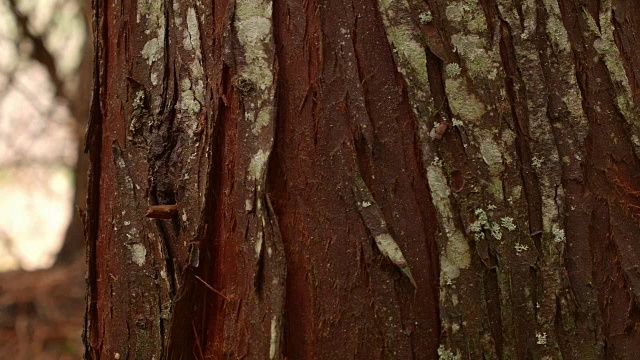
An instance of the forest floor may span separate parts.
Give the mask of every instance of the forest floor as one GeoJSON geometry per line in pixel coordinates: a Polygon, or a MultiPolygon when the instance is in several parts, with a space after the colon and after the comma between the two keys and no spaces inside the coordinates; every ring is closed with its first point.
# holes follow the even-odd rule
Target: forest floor
{"type": "Polygon", "coordinates": [[[81,359],[83,351],[82,338],[81,339],[85,306],[85,260],[81,256],[78,261],[70,265],[35,271],[18,270],[0,273],[0,359],[32,359],[36,360],[55,359],[81,359]]]}

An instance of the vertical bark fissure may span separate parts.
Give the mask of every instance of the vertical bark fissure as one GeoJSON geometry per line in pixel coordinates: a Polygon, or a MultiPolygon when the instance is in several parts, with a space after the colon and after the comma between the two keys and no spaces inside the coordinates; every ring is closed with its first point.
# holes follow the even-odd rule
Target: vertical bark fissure
{"type": "Polygon", "coordinates": [[[615,92],[615,103],[618,110],[625,121],[630,134],[629,139],[633,147],[636,156],[640,158],[640,110],[635,100],[623,62],[622,55],[614,38],[614,30],[612,8],[611,0],[604,0],[600,2],[598,12],[598,22],[594,19],[586,8],[582,6],[582,14],[586,22],[588,29],[593,35],[593,40],[592,45],[595,50],[603,61],[606,67],[615,92]]]}
{"type": "MultiPolygon", "coordinates": [[[[585,146],[589,129],[586,115],[583,109],[584,90],[580,88],[576,78],[576,69],[575,60],[569,46],[567,31],[562,24],[558,4],[553,1],[537,2],[539,17],[538,26],[542,28],[546,39],[550,40],[539,50],[545,83],[548,90],[547,113],[552,124],[561,163],[562,184],[565,190],[564,204],[564,241],[565,261],[557,266],[565,266],[567,275],[557,300],[563,315],[573,323],[573,328],[564,329],[556,328],[557,333],[565,332],[558,339],[564,353],[569,347],[582,358],[601,357],[604,350],[599,326],[588,325],[598,321],[600,316],[594,298],[593,288],[586,285],[592,282],[590,270],[592,263],[583,259],[589,259],[588,222],[584,220],[591,211],[588,199],[590,195],[585,193],[585,179],[584,172],[588,159],[585,146]],[[589,339],[582,345],[572,339],[577,338],[589,339]],[[578,306],[566,306],[575,302],[578,306]]],[[[569,326],[568,321],[564,319],[561,326],[569,326]]]]}
{"type": "Polygon", "coordinates": [[[98,236],[99,212],[101,167],[101,140],[102,135],[103,107],[104,92],[103,88],[105,72],[104,50],[106,35],[104,27],[103,14],[104,9],[100,0],[92,0],[92,6],[94,10],[92,21],[94,48],[93,80],[90,111],[85,138],[84,150],[89,156],[89,164],[87,203],[87,211],[81,212],[83,222],[86,245],[86,259],[87,263],[86,284],[86,308],[83,328],[84,358],[96,358],[100,350],[98,327],[99,316],[97,304],[97,285],[98,275],[96,251],[98,236]]]}
{"type": "MultiPolygon", "coordinates": [[[[588,190],[594,199],[592,211],[597,212],[598,206],[604,201],[609,209],[607,224],[602,216],[591,216],[591,233],[605,226],[611,229],[606,235],[614,246],[591,248],[592,253],[603,252],[600,257],[592,257],[594,292],[599,295],[600,315],[596,318],[602,321],[598,341],[606,340],[605,355],[614,357],[622,354],[621,348],[638,349],[636,344],[640,335],[637,331],[628,331],[623,338],[610,335],[621,328],[623,323],[630,320],[623,316],[609,316],[609,314],[627,312],[629,304],[622,300],[628,297],[638,298],[637,286],[628,281],[637,275],[633,272],[619,278],[616,273],[618,266],[626,273],[625,266],[615,265],[613,260],[638,264],[638,256],[634,246],[628,239],[640,237],[640,230],[629,202],[629,193],[621,199],[620,184],[625,184],[626,191],[638,187],[637,180],[629,178],[627,174],[636,173],[640,167],[638,162],[636,132],[633,128],[638,106],[633,96],[629,97],[631,86],[622,60],[621,50],[615,42],[614,33],[631,29],[633,24],[627,23],[622,30],[613,28],[611,2],[603,1],[596,4],[585,4],[571,1],[561,2],[563,17],[568,28],[571,24],[570,41],[576,45],[572,49],[575,55],[579,78],[585,110],[591,130],[586,142],[587,152],[585,176],[588,190]],[[605,296],[612,296],[615,301],[604,301],[605,296]],[[602,279],[607,278],[614,279],[610,282],[602,279]]],[[[585,208],[579,205],[574,208],[579,211],[585,208]]]]}

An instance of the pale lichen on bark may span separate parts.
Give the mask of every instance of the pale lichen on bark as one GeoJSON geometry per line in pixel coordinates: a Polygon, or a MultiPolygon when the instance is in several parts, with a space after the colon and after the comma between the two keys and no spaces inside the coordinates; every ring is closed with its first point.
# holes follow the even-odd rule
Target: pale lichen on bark
{"type": "Polygon", "coordinates": [[[451,205],[450,196],[450,190],[444,173],[442,168],[436,164],[430,164],[427,168],[427,175],[433,203],[439,213],[439,221],[444,229],[445,235],[448,240],[440,257],[441,277],[441,283],[446,284],[458,277],[460,273],[460,269],[465,269],[469,267],[471,262],[471,256],[470,249],[465,236],[463,232],[456,227],[455,220],[455,216],[451,205]]]}
{"type": "MultiPolygon", "coordinates": [[[[272,27],[272,3],[268,1],[258,1],[242,0],[236,2],[234,27],[236,31],[243,58],[238,65],[238,73],[236,79],[236,86],[243,97],[242,101],[244,109],[243,119],[249,123],[250,132],[244,135],[253,139],[248,147],[251,155],[247,172],[247,179],[249,186],[255,189],[255,198],[247,199],[252,202],[260,202],[265,195],[266,185],[266,169],[273,143],[275,114],[274,57],[274,49],[272,27]]],[[[257,216],[263,219],[265,215],[263,207],[258,210],[257,216]]]]}
{"type": "MultiPolygon", "coordinates": [[[[434,140],[439,136],[430,137],[430,126],[435,113],[427,70],[427,41],[418,35],[420,31],[412,21],[411,10],[406,1],[378,1],[388,40],[392,48],[398,69],[406,81],[411,106],[417,120],[418,134],[421,146],[422,159],[439,225],[438,243],[440,255],[440,311],[442,327],[446,329],[447,336],[442,340],[446,347],[441,348],[448,353],[458,353],[456,348],[466,343],[465,336],[469,331],[453,331],[459,318],[467,318],[467,327],[475,329],[485,327],[481,324],[472,324],[477,321],[482,322],[480,318],[464,315],[472,308],[466,305],[471,300],[465,292],[466,285],[457,287],[453,280],[461,280],[461,284],[474,283],[477,279],[469,273],[462,276],[462,270],[471,268],[471,253],[468,241],[452,203],[450,188],[443,167],[443,162],[436,156],[434,140]]],[[[454,104],[451,111],[465,122],[477,122],[486,113],[486,106],[467,90],[467,82],[461,76],[460,65],[447,67],[452,77],[445,80],[449,102],[454,104]]],[[[464,47],[466,38],[460,38],[463,53],[472,56],[479,55],[468,47],[464,47]]],[[[475,64],[481,66],[486,63],[487,56],[482,56],[475,64]]],[[[493,68],[485,73],[493,74],[496,67],[491,61],[493,68]]],[[[436,44],[431,44],[434,50],[442,47],[436,44]]],[[[434,128],[442,125],[437,123],[434,128]]]]}
{"type": "Polygon", "coordinates": [[[246,298],[245,313],[241,321],[259,322],[263,325],[251,333],[258,338],[247,346],[269,353],[269,359],[282,359],[283,316],[285,296],[286,263],[279,225],[267,193],[267,171],[275,134],[275,95],[276,62],[271,1],[251,0],[236,0],[232,27],[236,35],[234,53],[236,74],[232,81],[240,106],[240,114],[238,122],[238,141],[242,144],[239,165],[241,167],[237,202],[242,212],[237,215],[242,218],[240,227],[245,227],[242,257],[253,279],[251,286],[244,289],[246,298]]]}
{"type": "Polygon", "coordinates": [[[426,126],[433,111],[433,100],[430,93],[429,87],[425,46],[418,37],[419,29],[412,22],[410,15],[411,8],[406,0],[379,0],[378,5],[385,27],[387,38],[392,47],[398,70],[404,77],[408,85],[409,94],[414,112],[421,122],[421,126],[426,126]]]}
{"type": "Polygon", "coordinates": [[[193,60],[189,65],[190,73],[192,78],[194,95],[196,99],[200,104],[204,103],[204,72],[202,62],[202,55],[200,33],[197,15],[193,7],[189,7],[187,10],[186,22],[187,28],[184,35],[185,39],[183,45],[186,51],[193,51],[193,60]]]}
{"type": "MultiPolygon", "coordinates": [[[[515,5],[511,1],[500,0],[497,8],[504,20],[509,24],[514,53],[513,60],[517,66],[524,87],[514,87],[522,90],[526,112],[515,112],[527,115],[517,120],[528,123],[529,132],[524,134],[529,140],[528,145],[532,156],[531,169],[535,172],[541,197],[540,213],[542,220],[540,243],[537,262],[539,269],[540,283],[538,287],[537,310],[527,307],[526,312],[536,312],[537,333],[545,334],[545,342],[537,342],[536,353],[540,358],[558,353],[560,339],[557,333],[557,304],[565,299],[560,297],[568,281],[565,271],[565,244],[564,227],[566,206],[562,176],[564,169],[571,172],[574,179],[578,180],[583,156],[583,146],[588,127],[582,105],[582,100],[576,80],[574,63],[567,33],[562,22],[559,6],[555,0],[546,0],[539,5],[534,1],[522,1],[520,11],[516,11],[515,5]],[[541,48],[538,42],[531,41],[531,35],[543,33],[537,29],[543,26],[550,41],[541,48]],[[543,5],[547,16],[539,17],[536,8],[543,5]],[[552,64],[544,64],[542,57],[552,64]]],[[[532,245],[517,243],[515,250],[519,256],[529,250],[532,245]]],[[[582,350],[581,357],[591,358],[596,351],[592,349],[582,350]]],[[[570,336],[580,336],[573,332],[570,336]]]]}
{"type": "MultiPolygon", "coordinates": [[[[192,204],[197,205],[181,208],[182,213],[178,218],[182,219],[181,225],[190,238],[187,242],[194,241],[206,201],[205,197],[207,180],[202,181],[198,174],[207,173],[206,167],[200,160],[209,155],[208,139],[203,140],[202,135],[209,121],[214,122],[208,116],[211,106],[205,103],[205,80],[203,57],[203,47],[200,30],[200,22],[196,9],[192,6],[186,6],[178,0],[174,0],[167,5],[172,7],[172,11],[168,11],[171,25],[170,44],[176,51],[168,56],[172,63],[166,67],[174,67],[166,73],[175,71],[174,76],[167,76],[164,80],[168,82],[168,87],[174,86],[176,94],[172,94],[173,88],[169,93],[174,98],[175,104],[171,110],[175,110],[173,125],[178,139],[176,146],[172,150],[174,156],[180,156],[181,162],[169,165],[176,172],[175,181],[179,183],[178,187],[185,189],[199,189],[199,191],[185,191],[178,194],[178,200],[186,204],[192,204]],[[173,80],[178,83],[172,86],[173,80]]],[[[211,90],[215,92],[216,84],[209,84],[211,90]]]]}
{"type": "MultiPolygon", "coordinates": [[[[408,86],[411,104],[421,127],[419,133],[422,146],[423,158],[434,204],[438,213],[438,217],[451,248],[457,249],[451,257],[444,255],[445,263],[455,264],[454,268],[447,270],[448,274],[446,278],[456,277],[458,273],[458,268],[466,268],[470,262],[467,243],[463,233],[457,226],[453,220],[453,213],[450,198],[450,192],[446,177],[441,167],[442,165],[433,152],[433,144],[424,127],[433,114],[433,101],[431,95],[426,65],[426,45],[418,36],[420,32],[412,22],[410,15],[411,11],[406,1],[379,1],[379,6],[384,22],[388,40],[392,46],[398,67],[398,71],[403,74],[408,86]]],[[[452,101],[460,100],[459,111],[463,120],[476,121],[485,111],[483,104],[473,101],[465,91],[465,96],[458,97],[452,101]]],[[[458,77],[460,73],[458,64],[449,64],[447,68],[452,77],[458,77]]],[[[463,87],[462,79],[452,79],[450,86],[454,86],[457,90],[463,87]]]]}
{"type": "Polygon", "coordinates": [[[486,112],[486,106],[478,99],[476,95],[467,90],[467,82],[463,79],[452,77],[448,77],[445,80],[445,86],[450,108],[453,114],[459,117],[464,122],[478,122],[486,112]]]}
{"type": "Polygon", "coordinates": [[[250,1],[236,1],[235,18],[234,24],[237,34],[239,43],[242,49],[244,58],[240,65],[237,80],[248,84],[246,89],[237,88],[243,91],[244,119],[251,123],[251,132],[253,136],[260,137],[266,135],[266,139],[250,147],[255,149],[251,158],[248,171],[249,176],[263,192],[264,186],[264,172],[271,150],[273,138],[273,124],[275,113],[274,96],[275,98],[274,79],[273,39],[272,28],[272,2],[250,1]]]}
{"type": "MultiPolygon", "coordinates": [[[[184,21],[179,10],[179,3],[174,3],[174,22],[182,33],[182,46],[184,50],[177,55],[182,59],[181,63],[186,63],[188,67],[187,76],[183,76],[184,72],[180,72],[179,86],[180,94],[178,101],[177,109],[185,116],[178,117],[185,122],[185,126],[192,134],[196,133],[201,125],[199,119],[199,115],[203,106],[205,94],[204,83],[205,82],[203,65],[200,33],[197,15],[193,7],[186,8],[186,21],[184,21]]],[[[188,157],[186,169],[189,165],[191,157],[188,157]]],[[[197,136],[192,139],[197,141],[197,136]]]]}
{"type": "Polygon", "coordinates": [[[275,313],[271,321],[270,334],[269,357],[269,359],[274,359],[276,355],[276,351],[280,348],[280,343],[282,335],[280,332],[282,319],[279,319],[278,315],[275,313]]]}
{"type": "Polygon", "coordinates": [[[421,43],[417,35],[419,31],[411,21],[409,4],[405,1],[380,0],[378,4],[382,15],[388,40],[392,47],[399,72],[403,75],[408,86],[410,101],[415,115],[418,121],[423,160],[432,194],[440,222],[444,229],[443,236],[447,239],[444,243],[440,261],[452,265],[445,268],[447,272],[446,278],[457,277],[460,267],[465,268],[469,264],[468,246],[462,232],[452,220],[452,213],[447,182],[441,168],[431,166],[436,156],[432,148],[432,140],[429,136],[428,122],[433,114],[433,101],[430,90],[426,64],[426,45],[421,43]]]}
{"type": "Polygon", "coordinates": [[[239,68],[238,79],[247,82],[250,87],[251,96],[245,97],[245,118],[253,123],[252,131],[254,136],[259,136],[263,128],[268,126],[273,120],[275,109],[273,101],[275,94],[273,65],[273,54],[267,53],[273,48],[272,21],[271,17],[272,9],[272,2],[250,1],[236,1],[236,19],[234,23],[240,45],[244,51],[244,65],[239,68]]]}
{"type": "Polygon", "coordinates": [[[139,266],[143,266],[146,260],[146,249],[144,245],[139,243],[135,243],[131,244],[126,244],[128,249],[129,249],[132,261],[138,265],[139,266]]]}
{"type": "Polygon", "coordinates": [[[147,60],[147,63],[150,67],[150,78],[151,82],[154,86],[158,84],[158,77],[161,76],[164,64],[160,64],[160,60],[164,57],[165,35],[165,30],[166,22],[164,11],[164,3],[152,0],[137,0],[137,9],[136,20],[139,24],[143,19],[145,22],[145,34],[151,37],[145,44],[141,52],[142,57],[147,60]]]}
{"type": "MultiPolygon", "coordinates": [[[[494,16],[494,9],[486,8],[484,3],[474,0],[449,1],[444,7],[445,26],[452,48],[459,58],[460,73],[446,72],[444,78],[445,90],[450,110],[455,117],[462,120],[466,137],[462,138],[471,177],[466,177],[466,187],[472,190],[456,196],[458,205],[462,210],[462,220],[477,240],[476,248],[485,266],[489,266],[489,259],[494,256],[500,264],[505,264],[515,255],[520,255],[518,251],[533,246],[532,240],[521,231],[504,231],[497,219],[507,217],[528,227],[528,212],[521,210],[526,208],[526,202],[515,189],[522,188],[522,179],[520,170],[510,164],[520,157],[516,150],[515,141],[513,110],[502,58],[511,54],[502,54],[500,18],[494,16]],[[478,225],[478,211],[486,207],[493,219],[484,225],[478,225]],[[476,210],[475,218],[472,214],[464,214],[465,209],[476,210]]],[[[478,312],[487,311],[483,301],[486,294],[478,290],[482,285],[475,279],[468,276],[457,281],[461,285],[454,290],[465,304],[459,308],[450,310],[452,319],[460,315],[468,324],[460,331],[447,333],[447,343],[452,348],[464,349],[471,339],[477,344],[470,354],[495,354],[496,348],[487,341],[491,334],[487,317],[477,317],[478,312]],[[469,302],[468,297],[477,297],[480,302],[473,304],[469,302]]],[[[514,319],[510,311],[515,293],[532,292],[526,289],[515,289],[512,284],[514,279],[524,277],[527,270],[516,266],[496,267],[500,301],[501,330],[508,334],[516,333],[518,320],[514,319]]],[[[508,335],[502,345],[502,355],[506,358],[515,354],[515,341],[508,335]]],[[[529,32],[536,30],[534,24],[528,21],[529,32]]],[[[533,321],[533,310],[529,309],[526,313],[533,321]]],[[[534,258],[531,254],[525,258],[530,261],[534,258]]],[[[454,326],[451,320],[446,326],[454,326]]]]}
{"type": "Polygon", "coordinates": [[[376,244],[377,248],[384,257],[388,259],[401,270],[404,275],[408,278],[414,287],[416,287],[415,281],[411,272],[410,267],[399,246],[391,234],[382,212],[360,174],[356,171],[355,175],[353,191],[362,220],[367,227],[376,244]]]}

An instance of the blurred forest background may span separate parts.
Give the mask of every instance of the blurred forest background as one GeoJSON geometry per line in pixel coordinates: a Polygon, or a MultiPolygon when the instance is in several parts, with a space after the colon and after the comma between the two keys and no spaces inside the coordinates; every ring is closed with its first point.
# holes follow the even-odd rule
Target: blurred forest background
{"type": "Polygon", "coordinates": [[[86,198],[86,179],[88,164],[83,152],[83,140],[89,109],[92,76],[91,3],[86,0],[0,0],[0,359],[76,359],[82,356],[81,334],[84,310],[84,240],[79,208],[83,208],[86,198]]]}

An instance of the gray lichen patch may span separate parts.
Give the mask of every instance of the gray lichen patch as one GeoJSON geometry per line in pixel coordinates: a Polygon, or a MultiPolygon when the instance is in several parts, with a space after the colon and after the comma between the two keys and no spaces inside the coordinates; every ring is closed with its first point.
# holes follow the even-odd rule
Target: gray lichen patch
{"type": "Polygon", "coordinates": [[[187,27],[184,31],[183,45],[186,50],[192,52],[193,59],[190,63],[189,66],[192,82],[195,83],[194,90],[196,98],[202,103],[204,102],[204,72],[202,62],[202,57],[201,40],[196,11],[191,7],[187,9],[186,21],[187,27]]]}
{"type": "Polygon", "coordinates": [[[456,63],[450,63],[446,65],[445,70],[447,76],[452,78],[456,77],[461,74],[461,69],[459,65],[456,63]]]}
{"type": "Polygon", "coordinates": [[[495,80],[499,69],[499,63],[495,58],[496,54],[491,53],[484,49],[487,45],[486,40],[475,34],[456,34],[451,37],[451,42],[456,52],[465,60],[464,64],[470,75],[474,78],[482,77],[491,80],[495,80]]]}
{"type": "Polygon", "coordinates": [[[438,356],[440,360],[461,360],[462,356],[459,351],[453,352],[449,349],[444,346],[446,345],[441,344],[438,349],[438,356]]]}
{"type": "Polygon", "coordinates": [[[357,170],[354,176],[354,182],[353,191],[361,218],[370,233],[373,237],[377,247],[381,254],[399,268],[404,275],[408,278],[414,287],[417,287],[408,263],[395,239],[391,235],[383,214],[370,191],[357,170]]]}
{"type": "Polygon", "coordinates": [[[433,19],[433,17],[430,11],[424,11],[426,12],[421,12],[419,15],[419,20],[421,24],[425,24],[430,23],[433,19]]]}
{"type": "Polygon", "coordinates": [[[139,266],[143,266],[145,264],[146,258],[146,251],[147,253],[146,247],[142,244],[138,243],[134,243],[132,244],[126,244],[127,248],[129,249],[131,258],[133,262],[139,266]]]}
{"type": "Polygon", "coordinates": [[[145,95],[145,94],[143,90],[138,90],[135,95],[134,100],[132,105],[134,109],[134,111],[136,110],[140,111],[143,110],[145,95]]]}
{"type": "Polygon", "coordinates": [[[489,135],[484,137],[480,140],[480,149],[482,157],[485,163],[491,167],[501,165],[503,160],[502,155],[502,151],[496,142],[492,140],[490,134],[486,134],[489,135]]]}
{"type": "Polygon", "coordinates": [[[154,38],[145,43],[141,53],[143,57],[147,60],[147,65],[151,65],[162,57],[163,53],[163,44],[159,38],[154,38]]]}
{"type": "Polygon", "coordinates": [[[151,0],[137,0],[137,8],[136,21],[139,23],[144,19],[146,25],[146,29],[145,33],[148,35],[155,34],[156,36],[147,41],[142,49],[141,54],[150,66],[151,65],[163,56],[165,32],[165,18],[163,2],[151,0]]]}
{"type": "Polygon", "coordinates": [[[257,169],[257,161],[261,158],[267,159],[269,153],[273,135],[265,132],[272,132],[275,115],[274,54],[272,15],[272,4],[268,1],[260,1],[242,0],[236,2],[235,17],[234,25],[241,50],[238,61],[238,73],[234,81],[234,85],[242,96],[244,113],[244,120],[248,122],[251,133],[246,135],[257,138],[264,137],[269,144],[258,144],[251,162],[249,173],[253,173],[251,168],[257,169]]]}
{"type": "Polygon", "coordinates": [[[415,287],[416,285],[415,281],[411,273],[408,263],[403,254],[400,248],[396,242],[391,235],[387,233],[385,233],[375,236],[374,240],[379,251],[401,270],[407,277],[415,287]]]}
{"type": "Polygon", "coordinates": [[[450,107],[453,114],[459,117],[462,121],[474,123],[480,120],[486,111],[485,106],[476,96],[467,89],[466,81],[461,78],[453,79],[448,77],[445,82],[445,89],[449,102],[450,107]]]}
{"type": "Polygon", "coordinates": [[[463,0],[461,1],[455,1],[449,4],[446,9],[445,14],[450,24],[457,30],[451,36],[451,42],[456,52],[460,55],[462,64],[472,78],[477,78],[489,80],[495,80],[500,66],[500,55],[495,45],[491,46],[488,42],[486,35],[488,31],[486,21],[486,16],[482,8],[477,0],[463,0]]]}
{"type": "Polygon", "coordinates": [[[486,19],[483,13],[478,11],[479,5],[478,1],[474,0],[464,0],[462,1],[453,2],[446,7],[445,14],[448,20],[460,27],[466,27],[470,32],[477,33],[482,33],[487,31],[486,19]]]}
{"type": "Polygon", "coordinates": [[[427,170],[427,176],[433,200],[434,205],[439,214],[440,222],[444,229],[444,234],[446,238],[445,250],[441,257],[441,262],[451,266],[448,268],[443,268],[441,263],[441,269],[448,273],[448,279],[453,281],[459,274],[459,269],[465,269],[469,267],[471,262],[471,255],[469,245],[463,233],[457,227],[455,223],[450,198],[449,200],[450,190],[443,172],[441,168],[435,165],[430,165],[427,170]]]}
{"type": "Polygon", "coordinates": [[[174,20],[178,27],[182,32],[182,45],[185,51],[180,53],[181,62],[188,65],[188,75],[181,75],[180,84],[180,97],[177,109],[182,111],[185,116],[180,117],[186,121],[187,127],[191,133],[195,133],[200,125],[200,112],[204,103],[204,72],[202,62],[201,38],[197,16],[196,12],[193,7],[186,8],[186,22],[181,18],[179,13],[174,13],[174,20]]]}
{"type": "Polygon", "coordinates": [[[186,50],[195,50],[200,53],[200,35],[199,28],[196,15],[194,8],[190,7],[187,11],[187,30],[184,35],[183,45],[186,50]]]}
{"type": "Polygon", "coordinates": [[[538,19],[537,15],[538,7],[535,0],[525,0],[521,2],[521,10],[523,14],[524,19],[523,24],[523,29],[519,37],[524,40],[529,39],[536,31],[538,19]]]}
{"type": "Polygon", "coordinates": [[[500,201],[503,197],[503,187],[501,175],[504,170],[503,159],[503,153],[505,150],[495,142],[489,132],[481,131],[480,134],[483,135],[481,139],[479,139],[481,156],[486,164],[488,165],[491,178],[488,190],[494,197],[495,201],[500,201]]]}
{"type": "Polygon", "coordinates": [[[267,127],[275,116],[275,108],[272,106],[263,106],[258,112],[255,120],[252,127],[252,133],[257,136],[262,130],[263,128],[267,127]]]}
{"type": "Polygon", "coordinates": [[[620,86],[626,91],[630,91],[629,85],[629,81],[624,68],[621,54],[615,42],[614,35],[614,28],[612,21],[611,5],[610,1],[603,1],[599,18],[600,24],[600,28],[587,10],[583,8],[583,15],[590,29],[597,38],[593,41],[593,48],[602,56],[613,81],[620,86]]]}
{"type": "MultiPolygon", "coordinates": [[[[426,46],[419,37],[420,30],[412,21],[410,4],[405,0],[392,1],[388,0],[378,0],[378,7],[382,16],[387,39],[393,50],[393,55],[397,66],[398,72],[402,74],[408,86],[409,95],[414,113],[420,122],[425,124],[432,111],[432,103],[427,70],[426,46]]],[[[430,15],[425,14],[421,19],[430,20],[430,15]]]]}
{"type": "Polygon", "coordinates": [[[548,15],[547,21],[546,23],[547,33],[556,52],[561,53],[567,53],[570,51],[570,47],[567,32],[563,24],[559,5],[557,0],[543,0],[544,5],[548,15]]]}
{"type": "Polygon", "coordinates": [[[399,67],[399,71],[404,74],[415,73],[418,81],[424,81],[428,79],[425,48],[414,38],[415,34],[414,30],[406,24],[388,27],[388,37],[391,43],[393,44],[396,57],[400,58],[401,63],[405,64],[411,68],[409,69],[403,67],[399,67]]]}
{"type": "Polygon", "coordinates": [[[257,153],[251,158],[248,170],[248,174],[249,178],[255,181],[261,182],[264,177],[265,172],[266,168],[266,164],[269,156],[269,154],[261,149],[259,149],[257,153]]]}
{"type": "Polygon", "coordinates": [[[187,113],[195,119],[196,115],[200,112],[201,108],[201,103],[197,100],[195,91],[192,87],[192,84],[189,78],[183,78],[180,83],[180,88],[181,92],[180,95],[180,103],[179,108],[187,113]]]}
{"type": "Polygon", "coordinates": [[[516,226],[514,223],[514,219],[511,217],[502,217],[501,220],[501,226],[505,227],[507,230],[512,231],[516,230],[517,227],[516,226]]]}
{"type": "Polygon", "coordinates": [[[150,32],[156,30],[161,27],[164,28],[165,22],[163,4],[162,2],[153,0],[137,0],[137,9],[136,20],[139,24],[142,19],[146,20],[147,30],[144,32],[150,32]]]}
{"type": "Polygon", "coordinates": [[[264,91],[272,86],[273,80],[271,57],[267,52],[273,42],[272,35],[272,6],[271,2],[241,0],[236,2],[235,17],[235,26],[240,44],[244,51],[245,61],[245,66],[242,67],[242,76],[252,82],[260,91],[264,91]]]}

